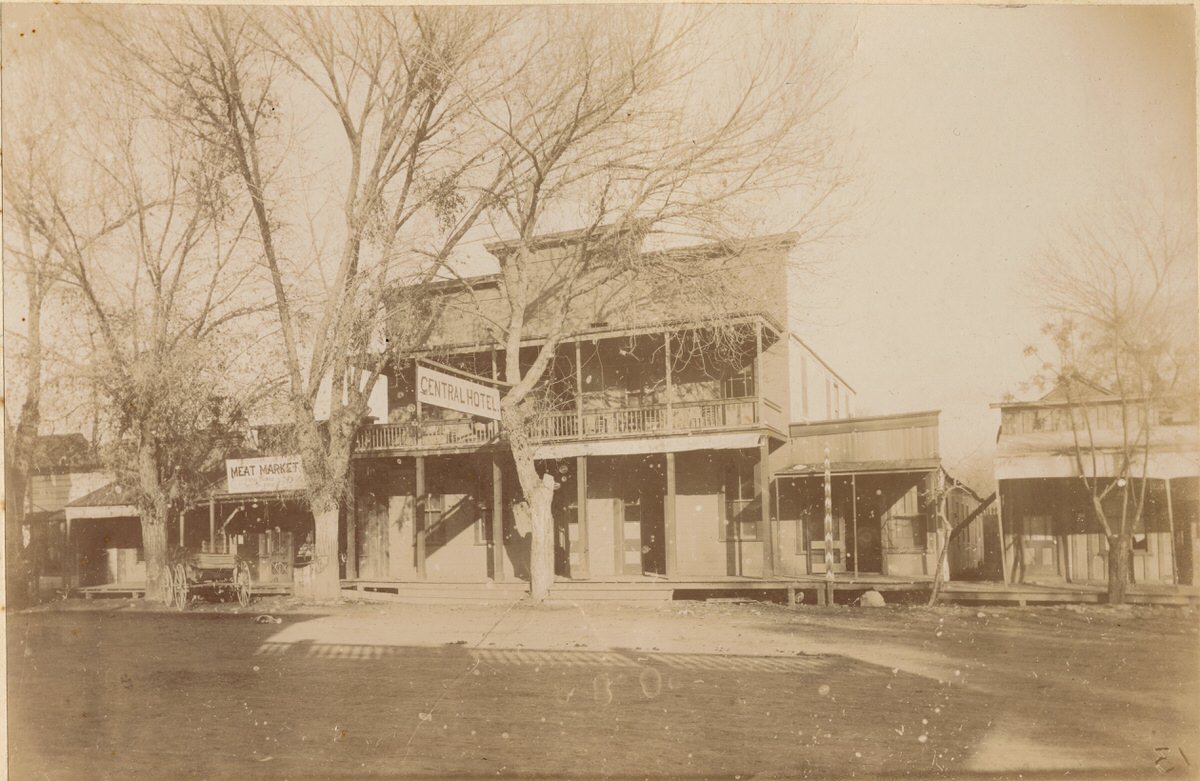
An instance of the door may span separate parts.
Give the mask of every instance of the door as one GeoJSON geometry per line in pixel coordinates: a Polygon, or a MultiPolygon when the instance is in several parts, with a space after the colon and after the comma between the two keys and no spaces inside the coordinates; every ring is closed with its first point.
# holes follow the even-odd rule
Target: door
{"type": "Polygon", "coordinates": [[[1061,577],[1058,564],[1058,542],[1053,533],[1053,519],[1051,515],[1026,515],[1023,520],[1024,526],[1021,542],[1021,561],[1023,566],[1024,580],[1057,579],[1061,577]]]}
{"type": "MultiPolygon", "coordinates": [[[[817,509],[810,514],[808,522],[809,551],[812,573],[826,573],[824,513],[817,509]]],[[[835,511],[832,520],[832,533],[833,572],[846,572],[846,523],[844,517],[835,511]]]]}
{"type": "Polygon", "coordinates": [[[639,575],[643,574],[642,553],[642,527],[643,509],[640,493],[624,500],[621,504],[621,519],[618,525],[619,538],[618,543],[618,571],[624,575],[639,575]]]}

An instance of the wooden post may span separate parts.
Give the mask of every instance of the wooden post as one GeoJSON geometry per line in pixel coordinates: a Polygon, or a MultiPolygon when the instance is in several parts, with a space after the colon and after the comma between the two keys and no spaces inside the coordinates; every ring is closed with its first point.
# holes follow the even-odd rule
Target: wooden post
{"type": "Polygon", "coordinates": [[[1169,530],[1171,543],[1170,549],[1172,554],[1171,568],[1172,570],[1172,584],[1179,585],[1179,559],[1176,548],[1176,539],[1171,492],[1171,481],[1167,477],[1164,481],[1166,492],[1166,500],[1169,530]]]}
{"type": "Polygon", "coordinates": [[[579,548],[580,573],[572,573],[572,577],[581,577],[586,578],[590,576],[588,541],[587,510],[588,488],[588,465],[587,456],[581,455],[576,458],[576,503],[577,529],[579,548]]]}
{"type": "MultiPolygon", "coordinates": [[[[801,520],[800,536],[805,558],[805,566],[806,574],[812,575],[812,562],[811,539],[809,535],[810,530],[807,516],[803,516],[801,520]]],[[[794,490],[796,478],[792,478],[792,485],[794,490]]],[[[805,477],[800,479],[805,480],[810,479],[805,477]]]]}
{"type": "Polygon", "coordinates": [[[1002,502],[1002,484],[999,480],[997,483],[997,522],[1000,539],[1000,549],[1002,569],[1002,580],[1005,585],[1010,584],[1010,575],[1008,563],[1007,544],[1004,522],[1004,514],[1002,502]]]}
{"type": "Polygon", "coordinates": [[[666,575],[671,578],[677,574],[677,536],[676,464],[674,452],[666,452],[666,492],[664,506],[665,516],[664,523],[665,563],[666,575]]]}
{"type": "Polygon", "coordinates": [[[664,331],[665,392],[666,420],[666,429],[671,432],[674,428],[673,409],[673,378],[671,348],[671,335],[670,331],[664,331]]]}
{"type": "Polygon", "coordinates": [[[424,456],[416,456],[415,461],[415,479],[414,528],[416,535],[415,543],[416,567],[418,577],[422,579],[426,578],[426,544],[425,511],[426,504],[425,489],[425,461],[424,456]]]}
{"type": "Polygon", "coordinates": [[[210,495],[209,510],[209,526],[210,528],[209,543],[210,550],[215,550],[216,520],[216,508],[215,497],[210,495]]]}
{"type": "Polygon", "coordinates": [[[185,525],[186,509],[180,511],[178,528],[179,532],[179,538],[178,547],[182,547],[184,545],[185,537],[185,525]]]}
{"type": "Polygon", "coordinates": [[[754,367],[754,388],[757,401],[755,405],[755,423],[763,423],[763,401],[762,342],[762,324],[761,320],[755,323],[755,350],[756,348],[754,367]]]}
{"type": "MultiPolygon", "coordinates": [[[[824,466],[824,536],[825,584],[828,590],[828,596],[832,597],[834,580],[832,500],[831,469],[828,445],[825,449],[824,466]]],[[[828,600],[832,604],[832,599],[828,600]]]]}
{"type": "Polygon", "coordinates": [[[503,507],[503,479],[500,458],[500,454],[492,454],[492,501],[491,532],[493,571],[493,579],[498,582],[504,580],[504,570],[503,507]]]}
{"type": "Polygon", "coordinates": [[[576,437],[582,437],[584,432],[583,419],[582,361],[581,360],[581,347],[580,342],[576,340],[574,346],[575,355],[576,381],[576,437]]]}
{"type": "Polygon", "coordinates": [[[355,464],[352,460],[350,467],[351,471],[350,478],[350,485],[351,489],[347,498],[346,527],[346,578],[352,580],[357,579],[357,552],[357,500],[358,484],[356,474],[355,464]]]}
{"type": "Polygon", "coordinates": [[[854,573],[856,576],[859,571],[858,542],[857,539],[857,501],[856,474],[852,473],[851,478],[852,506],[852,528],[851,532],[853,539],[854,573]]]}
{"type": "Polygon", "coordinates": [[[765,435],[760,438],[759,455],[759,490],[761,513],[760,535],[762,542],[763,568],[763,578],[773,578],[775,573],[774,558],[773,531],[770,514],[771,480],[769,464],[769,438],[765,435]]]}
{"type": "Polygon", "coordinates": [[[419,394],[416,381],[417,367],[417,361],[413,360],[414,382],[414,403],[415,401],[414,434],[415,444],[419,445],[422,439],[423,427],[422,403],[419,394]]]}

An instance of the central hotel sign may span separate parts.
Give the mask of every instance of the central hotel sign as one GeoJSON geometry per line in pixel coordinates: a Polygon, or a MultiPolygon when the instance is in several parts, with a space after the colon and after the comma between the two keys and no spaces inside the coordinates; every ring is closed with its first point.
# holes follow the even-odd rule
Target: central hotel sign
{"type": "Polygon", "coordinates": [[[470,414],[476,416],[494,420],[500,420],[500,395],[497,389],[418,365],[417,370],[417,399],[421,402],[470,414]]]}

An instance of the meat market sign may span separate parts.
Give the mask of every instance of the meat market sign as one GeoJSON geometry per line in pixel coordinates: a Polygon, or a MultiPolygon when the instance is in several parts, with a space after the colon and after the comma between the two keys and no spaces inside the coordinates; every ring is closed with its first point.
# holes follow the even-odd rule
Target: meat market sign
{"type": "Polygon", "coordinates": [[[494,420],[500,420],[500,396],[498,390],[472,381],[418,365],[417,370],[417,398],[420,402],[467,413],[476,416],[494,420]]]}
{"type": "Polygon", "coordinates": [[[261,493],[304,490],[306,486],[305,475],[302,462],[299,456],[276,456],[268,457],[226,460],[227,482],[227,491],[232,494],[245,493],[261,493]]]}

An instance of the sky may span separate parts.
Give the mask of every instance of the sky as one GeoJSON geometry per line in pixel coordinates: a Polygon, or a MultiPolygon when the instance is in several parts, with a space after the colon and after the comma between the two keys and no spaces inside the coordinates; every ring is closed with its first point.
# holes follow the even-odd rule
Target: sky
{"type": "Polygon", "coordinates": [[[942,450],[948,466],[993,448],[999,414],[987,406],[1010,393],[1023,398],[1037,393],[1021,386],[1037,368],[1023,355],[1024,346],[1037,341],[1041,313],[1031,304],[1028,278],[1037,254],[1071,219],[1134,186],[1171,191],[1192,202],[1187,213],[1195,214],[1195,71],[1192,7],[1049,7],[863,6],[833,9],[831,17],[852,23],[858,39],[841,108],[859,155],[857,175],[865,195],[839,241],[827,248],[821,275],[807,284],[803,336],[856,389],[858,415],[941,408],[942,450]]]}
{"type": "MultiPolygon", "coordinates": [[[[1188,7],[830,5],[799,10],[847,32],[845,89],[834,109],[834,125],[857,160],[852,185],[859,201],[836,239],[808,250],[819,262],[819,272],[806,280],[798,302],[801,336],[857,390],[856,414],[942,409],[942,451],[949,467],[991,453],[999,417],[988,404],[1034,392],[1021,386],[1036,370],[1022,350],[1037,340],[1040,314],[1032,303],[1028,281],[1036,255],[1072,218],[1135,186],[1169,191],[1195,213],[1195,74],[1193,9],[1188,7]]],[[[42,37],[55,30],[46,10],[8,6],[4,10],[6,56],[33,44],[20,34],[40,25],[42,37]]],[[[784,199],[773,219],[783,226],[801,207],[784,199]]],[[[755,9],[743,6],[724,10],[753,24],[755,9]]]]}

